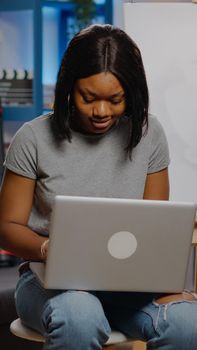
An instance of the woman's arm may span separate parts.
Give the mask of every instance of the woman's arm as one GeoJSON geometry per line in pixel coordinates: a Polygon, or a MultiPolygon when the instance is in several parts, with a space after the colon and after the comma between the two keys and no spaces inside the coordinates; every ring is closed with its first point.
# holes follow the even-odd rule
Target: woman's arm
{"type": "Polygon", "coordinates": [[[40,236],[27,227],[28,220],[32,206],[35,184],[35,180],[30,179],[16,174],[8,170],[6,170],[0,196],[0,246],[5,249],[13,253],[17,256],[30,260],[42,260],[41,251],[41,244],[47,239],[40,236]]]}
{"type": "Polygon", "coordinates": [[[168,200],[169,198],[169,185],[168,168],[167,168],[163,170],[155,173],[149,174],[147,175],[144,192],[144,199],[155,200],[168,200]]]}

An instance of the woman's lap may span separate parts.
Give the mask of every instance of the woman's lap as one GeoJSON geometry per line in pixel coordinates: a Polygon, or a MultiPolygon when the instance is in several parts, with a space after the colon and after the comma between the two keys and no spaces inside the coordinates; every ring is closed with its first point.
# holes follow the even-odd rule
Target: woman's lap
{"type": "MultiPolygon", "coordinates": [[[[196,349],[197,339],[197,300],[190,295],[192,300],[181,300],[160,304],[159,298],[157,303],[154,299],[139,307],[138,299],[135,304],[129,302],[129,293],[125,293],[126,303],[124,299],[124,292],[121,296],[123,302],[118,303],[118,307],[113,307],[113,302],[106,310],[106,315],[112,327],[119,330],[128,336],[128,338],[146,341],[148,350],[156,349],[167,350],[192,350],[196,349]]],[[[139,296],[140,297],[148,300],[147,294],[139,296]]],[[[187,294],[187,299],[189,298],[187,294]]]]}
{"type": "Polygon", "coordinates": [[[129,293],[121,293],[121,298],[124,299],[123,305],[116,303],[115,293],[108,293],[109,305],[106,304],[106,299],[103,303],[102,293],[91,293],[76,291],[61,292],[54,290],[45,290],[38,282],[36,278],[29,272],[22,275],[16,289],[16,303],[17,311],[22,320],[29,326],[44,334],[48,339],[45,346],[45,350],[60,349],[100,349],[107,339],[110,332],[110,326],[125,333],[130,339],[139,339],[147,341],[147,350],[157,349],[160,350],[195,350],[197,342],[197,301],[175,301],[165,304],[159,304],[154,301],[149,302],[139,308],[131,302],[127,303],[127,299],[133,296],[129,293]],[[50,334],[56,335],[55,339],[50,334]]]}
{"type": "Polygon", "coordinates": [[[26,272],[20,279],[16,287],[15,295],[17,312],[19,316],[26,325],[42,333],[47,338],[43,349],[52,350],[63,350],[67,349],[71,350],[82,349],[80,350],[102,349],[102,345],[106,342],[110,334],[111,330],[105,315],[101,304],[98,298],[91,293],[80,291],[66,291],[47,290],[42,287],[35,276],[30,272],[26,272]]]}

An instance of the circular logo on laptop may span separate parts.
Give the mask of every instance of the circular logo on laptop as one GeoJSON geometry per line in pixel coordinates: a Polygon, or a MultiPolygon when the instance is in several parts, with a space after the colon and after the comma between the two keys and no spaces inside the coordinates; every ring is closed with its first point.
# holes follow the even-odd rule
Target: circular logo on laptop
{"type": "Polygon", "coordinates": [[[108,242],[108,250],[111,255],[115,258],[120,259],[124,259],[128,258],[135,253],[135,252],[137,248],[137,242],[136,238],[131,232],[125,231],[121,231],[116,233],[111,236],[108,242]]]}

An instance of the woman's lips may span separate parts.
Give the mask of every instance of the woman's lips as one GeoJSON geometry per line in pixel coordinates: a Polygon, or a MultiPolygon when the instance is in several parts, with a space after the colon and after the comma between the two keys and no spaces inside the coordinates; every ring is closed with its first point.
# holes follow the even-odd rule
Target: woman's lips
{"type": "Polygon", "coordinates": [[[103,129],[107,127],[111,124],[111,118],[105,119],[107,118],[102,118],[104,119],[92,119],[91,121],[94,127],[96,127],[98,129],[103,129]]]}

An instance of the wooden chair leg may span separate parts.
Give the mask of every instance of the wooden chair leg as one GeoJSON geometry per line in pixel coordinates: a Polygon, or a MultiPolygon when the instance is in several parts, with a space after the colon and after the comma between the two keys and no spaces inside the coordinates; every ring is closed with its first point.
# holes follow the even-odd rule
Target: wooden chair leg
{"type": "Polygon", "coordinates": [[[146,343],[139,341],[130,341],[122,343],[106,346],[102,349],[104,350],[146,350],[146,343]]]}
{"type": "Polygon", "coordinates": [[[146,350],[146,343],[141,341],[134,341],[133,343],[132,341],[132,346],[133,346],[132,350],[146,350]]]}
{"type": "Polygon", "coordinates": [[[197,222],[196,220],[195,225],[193,235],[192,245],[194,246],[195,255],[194,259],[195,259],[194,277],[194,292],[197,293],[197,222]]]}
{"type": "Polygon", "coordinates": [[[112,345],[109,345],[104,347],[103,350],[133,350],[132,343],[134,342],[125,342],[123,343],[116,344],[112,345]]]}

